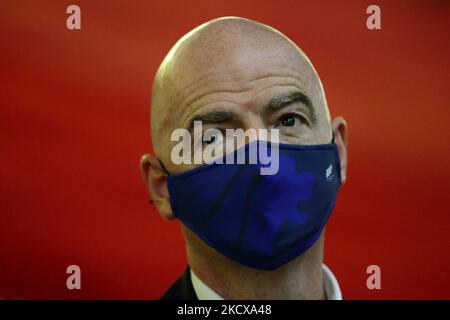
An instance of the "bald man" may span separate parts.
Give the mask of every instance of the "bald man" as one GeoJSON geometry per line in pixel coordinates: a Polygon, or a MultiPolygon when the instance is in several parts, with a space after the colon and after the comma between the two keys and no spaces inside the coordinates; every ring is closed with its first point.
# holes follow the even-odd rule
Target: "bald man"
{"type": "MultiPolygon", "coordinates": [[[[151,125],[152,141],[155,155],[146,154],[141,157],[141,170],[149,195],[164,220],[179,219],[186,246],[188,265],[184,273],[166,292],[162,299],[342,299],[337,279],[323,263],[324,228],[333,206],[337,188],[346,182],[347,154],[347,124],[341,116],[331,119],[322,85],[317,73],[306,55],[287,37],[273,28],[251,20],[237,17],[225,17],[210,21],[189,32],[176,43],[164,59],[155,76],[152,93],[151,125]],[[204,168],[209,164],[187,163],[175,164],[171,155],[176,141],[172,141],[172,133],[181,127],[191,131],[194,119],[202,122],[202,130],[215,129],[275,129],[279,133],[280,151],[280,172],[272,178],[258,178],[255,170],[248,166],[221,165],[211,165],[211,171],[204,168]],[[258,200],[250,199],[247,192],[248,180],[257,181],[258,200]],[[228,186],[227,195],[217,200],[214,190],[222,191],[222,182],[228,186]],[[244,230],[238,241],[239,245],[233,245],[236,230],[244,230]],[[301,173],[294,163],[299,163],[310,171],[301,173]],[[245,236],[246,229],[241,227],[243,220],[253,236],[245,236]],[[248,205],[245,210],[238,206],[240,199],[248,205]],[[309,213],[300,215],[299,207],[306,208],[309,213]],[[213,205],[221,200],[220,208],[213,205]],[[288,220],[274,220],[274,216],[288,220]],[[296,203],[304,198],[305,203],[296,203]],[[259,207],[257,213],[252,207],[259,207]],[[302,223],[299,217],[305,217],[302,223]]],[[[200,145],[212,142],[203,140],[200,145]]]]}

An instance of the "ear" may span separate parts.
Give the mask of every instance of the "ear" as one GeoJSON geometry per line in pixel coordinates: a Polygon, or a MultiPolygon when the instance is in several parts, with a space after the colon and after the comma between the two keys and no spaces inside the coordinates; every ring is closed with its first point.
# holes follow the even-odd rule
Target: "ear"
{"type": "Polygon", "coordinates": [[[172,209],[170,203],[170,198],[167,186],[167,176],[157,158],[149,154],[145,154],[141,157],[140,164],[141,173],[148,191],[150,197],[154,203],[157,207],[163,219],[168,220],[174,219],[172,209]]]}
{"type": "Polygon", "coordinates": [[[346,183],[347,159],[347,153],[348,133],[348,129],[347,124],[345,120],[342,116],[338,116],[332,120],[331,124],[334,135],[334,139],[336,144],[337,144],[340,162],[341,168],[341,176],[342,184],[346,183]]]}

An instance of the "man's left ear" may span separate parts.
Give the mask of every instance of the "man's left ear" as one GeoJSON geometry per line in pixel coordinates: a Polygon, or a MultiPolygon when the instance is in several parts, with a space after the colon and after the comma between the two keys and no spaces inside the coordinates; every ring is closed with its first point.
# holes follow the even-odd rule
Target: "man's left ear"
{"type": "Polygon", "coordinates": [[[338,148],[339,157],[340,161],[341,169],[341,179],[343,185],[346,181],[347,159],[347,154],[348,132],[348,127],[346,121],[342,116],[338,116],[331,121],[331,124],[334,135],[334,140],[338,148]]]}

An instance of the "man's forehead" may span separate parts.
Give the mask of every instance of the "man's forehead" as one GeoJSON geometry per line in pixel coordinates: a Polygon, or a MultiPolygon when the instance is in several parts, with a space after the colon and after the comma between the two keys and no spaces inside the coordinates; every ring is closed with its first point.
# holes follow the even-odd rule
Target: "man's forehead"
{"type": "Polygon", "coordinates": [[[195,101],[201,98],[205,99],[214,95],[238,93],[253,90],[261,90],[269,84],[276,85],[296,85],[303,91],[309,91],[308,84],[315,81],[313,72],[306,62],[299,57],[299,53],[292,47],[286,48],[269,45],[263,48],[248,46],[240,47],[226,53],[219,58],[202,60],[192,56],[193,61],[174,66],[167,74],[168,78],[166,84],[170,86],[170,113],[181,115],[187,112],[195,101]]]}

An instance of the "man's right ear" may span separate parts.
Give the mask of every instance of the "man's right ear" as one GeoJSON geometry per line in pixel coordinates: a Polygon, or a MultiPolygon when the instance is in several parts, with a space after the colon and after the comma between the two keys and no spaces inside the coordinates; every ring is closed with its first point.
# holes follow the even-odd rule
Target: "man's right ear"
{"type": "Polygon", "coordinates": [[[170,196],[168,191],[167,182],[167,176],[165,172],[157,158],[149,154],[145,154],[141,157],[140,164],[141,173],[148,191],[150,198],[157,207],[163,219],[168,220],[174,219],[174,217],[170,203],[170,196]]]}

